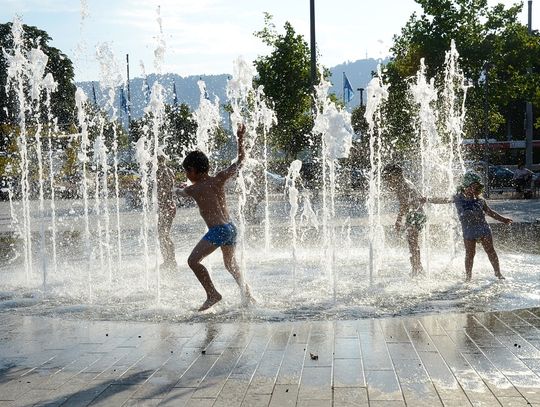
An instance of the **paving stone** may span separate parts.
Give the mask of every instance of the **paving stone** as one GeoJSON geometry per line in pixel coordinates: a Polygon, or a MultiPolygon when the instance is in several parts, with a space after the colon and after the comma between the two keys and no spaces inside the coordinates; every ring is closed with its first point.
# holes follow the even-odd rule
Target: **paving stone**
{"type": "Polygon", "coordinates": [[[298,397],[299,400],[322,400],[320,399],[328,400],[332,400],[332,390],[331,386],[332,376],[332,371],[331,367],[307,367],[303,370],[298,397]]]}
{"type": "Polygon", "coordinates": [[[248,388],[249,384],[249,380],[240,379],[234,378],[229,378],[225,383],[214,404],[213,407],[240,407],[248,388]]]}
{"type": "Polygon", "coordinates": [[[297,405],[299,387],[298,385],[280,384],[276,384],[272,393],[270,401],[270,407],[293,407],[297,405]]]}
{"type": "Polygon", "coordinates": [[[367,388],[363,387],[346,387],[342,388],[334,388],[334,407],[366,407],[369,405],[368,400],[367,388]]]}
{"type": "Polygon", "coordinates": [[[524,310],[348,321],[316,321],[272,323],[246,323],[152,324],[74,321],[0,314],[0,398],[0,406],[121,406],[210,406],[214,407],[361,406],[540,406],[540,307],[524,310]]]}
{"type": "Polygon", "coordinates": [[[371,370],[366,370],[366,378],[370,403],[371,403],[371,400],[388,401],[403,401],[403,396],[395,372],[392,370],[383,370],[379,371],[371,370]]]}
{"type": "Polygon", "coordinates": [[[334,388],[341,387],[366,387],[366,382],[361,359],[337,359],[334,361],[333,378],[333,384],[334,388]]]}

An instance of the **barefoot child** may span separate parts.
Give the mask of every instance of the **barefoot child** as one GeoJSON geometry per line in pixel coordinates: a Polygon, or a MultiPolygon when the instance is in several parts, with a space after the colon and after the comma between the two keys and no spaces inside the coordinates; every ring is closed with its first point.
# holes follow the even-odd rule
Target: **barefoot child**
{"type": "Polygon", "coordinates": [[[419,243],[419,233],[422,229],[426,221],[426,217],[422,207],[423,203],[421,196],[413,184],[403,176],[402,168],[396,165],[387,165],[383,171],[383,177],[390,190],[395,193],[399,202],[399,209],[395,225],[397,232],[401,231],[402,225],[402,219],[405,215],[405,225],[410,255],[410,261],[412,269],[411,276],[414,277],[424,273],[421,262],[419,243]]]}
{"type": "Polygon", "coordinates": [[[466,172],[463,177],[461,185],[458,189],[458,193],[451,199],[445,198],[426,198],[427,202],[438,204],[454,202],[462,228],[465,251],[465,259],[466,281],[470,281],[472,276],[472,270],[476,249],[476,242],[481,243],[493,267],[496,277],[503,280],[504,278],[500,270],[499,260],[493,244],[491,228],[486,220],[485,214],[505,224],[513,223],[511,219],[502,216],[490,208],[481,196],[484,187],[481,181],[481,177],[477,174],[473,172],[466,172]]]}
{"type": "Polygon", "coordinates": [[[188,259],[188,265],[193,271],[207,293],[207,299],[198,310],[202,311],[208,309],[223,298],[214,286],[208,271],[200,262],[220,246],[225,267],[235,279],[245,296],[244,300],[251,301],[252,299],[248,285],[242,286],[240,271],[235,257],[236,229],[230,218],[225,197],[224,186],[226,181],[236,175],[245,158],[244,142],[245,126],[240,124],[237,131],[238,143],[238,157],[236,162],[214,176],[209,175],[209,161],[206,155],[200,151],[193,151],[188,154],[182,164],[188,179],[194,184],[181,189],[180,194],[192,197],[196,202],[199,208],[200,214],[208,227],[208,231],[194,248],[188,259]]]}

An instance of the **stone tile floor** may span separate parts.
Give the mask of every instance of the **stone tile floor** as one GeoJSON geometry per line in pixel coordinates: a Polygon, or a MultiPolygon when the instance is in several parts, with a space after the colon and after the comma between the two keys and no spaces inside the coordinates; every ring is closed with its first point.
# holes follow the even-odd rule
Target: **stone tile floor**
{"type": "Polygon", "coordinates": [[[540,308],[522,310],[481,313],[436,315],[349,321],[319,321],[264,323],[249,322],[180,324],[83,321],[0,314],[0,406],[182,406],[199,407],[268,406],[275,407],[298,406],[306,407],[333,406],[540,406],[540,308]]]}

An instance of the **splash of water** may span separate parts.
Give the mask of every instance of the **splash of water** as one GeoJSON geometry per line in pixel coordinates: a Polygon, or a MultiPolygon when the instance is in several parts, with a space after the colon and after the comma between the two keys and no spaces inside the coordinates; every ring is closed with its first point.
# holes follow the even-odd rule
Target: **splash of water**
{"type": "Polygon", "coordinates": [[[219,105],[219,99],[216,95],[214,102],[209,99],[204,81],[200,80],[197,83],[200,93],[200,99],[199,106],[193,115],[197,123],[196,140],[196,148],[203,152],[211,159],[212,154],[212,146],[211,139],[221,120],[219,105]]]}
{"type": "Polygon", "coordinates": [[[322,223],[323,243],[323,262],[329,278],[333,281],[333,289],[334,299],[336,298],[337,284],[337,279],[335,265],[335,245],[336,237],[334,224],[329,225],[329,219],[335,219],[336,173],[337,159],[348,158],[352,142],[352,129],[349,112],[338,108],[328,96],[328,92],[331,85],[329,81],[326,81],[321,73],[321,80],[315,88],[315,97],[316,113],[312,133],[321,137],[321,154],[323,193],[322,223]]]}
{"type": "Polygon", "coordinates": [[[52,254],[52,270],[55,275],[58,271],[57,248],[57,232],[56,215],[55,192],[55,181],[54,183],[55,174],[53,162],[53,146],[52,142],[53,134],[59,134],[58,128],[57,119],[53,114],[51,108],[51,94],[57,91],[58,84],[49,72],[44,79],[44,85],[46,93],[45,105],[47,112],[47,129],[48,149],[49,171],[49,185],[51,193],[50,201],[51,219],[51,232],[52,254]]]}
{"type": "Polygon", "coordinates": [[[244,123],[246,127],[245,142],[246,160],[238,175],[237,182],[237,189],[239,193],[238,202],[238,218],[239,224],[238,233],[240,245],[241,287],[244,287],[246,264],[246,245],[245,241],[246,219],[246,212],[248,197],[258,195],[261,182],[265,187],[264,195],[265,199],[265,247],[270,247],[270,222],[268,206],[268,165],[267,160],[268,146],[264,138],[262,152],[259,148],[259,134],[261,130],[265,138],[270,128],[276,123],[275,115],[266,102],[262,85],[255,89],[253,85],[254,71],[252,66],[240,56],[233,63],[233,74],[227,85],[227,95],[230,101],[232,110],[231,115],[231,123],[233,131],[240,123],[244,123]]]}
{"type": "Polygon", "coordinates": [[[87,113],[86,115],[87,97],[81,88],[77,88],[75,95],[75,100],[77,111],[77,118],[80,129],[80,150],[78,154],[78,160],[81,166],[82,176],[83,213],[84,223],[84,238],[86,254],[88,265],[87,270],[88,298],[91,303],[92,299],[92,270],[90,266],[92,262],[92,250],[90,240],[89,211],[89,191],[87,173],[88,175],[89,151],[90,144],[87,113]]]}
{"type": "Polygon", "coordinates": [[[381,172],[384,164],[383,159],[383,146],[385,127],[385,122],[382,111],[382,107],[388,98],[389,92],[389,86],[383,82],[380,64],[377,69],[377,75],[369,83],[367,87],[367,101],[365,115],[368,126],[370,157],[369,186],[366,205],[368,210],[369,226],[368,234],[369,256],[368,268],[370,284],[381,266],[382,259],[382,255],[384,248],[384,231],[382,227],[381,215],[382,207],[382,193],[381,172]]]}
{"type": "MultiPolygon", "coordinates": [[[[467,87],[458,63],[459,55],[453,41],[450,49],[446,54],[445,63],[444,82],[441,90],[435,84],[435,79],[427,80],[425,61],[421,60],[420,68],[416,76],[416,81],[410,85],[410,91],[414,104],[417,108],[415,126],[420,148],[420,172],[421,192],[423,196],[452,196],[456,190],[456,180],[464,173],[464,163],[461,150],[461,144],[465,111],[464,104],[467,87]]],[[[451,248],[452,255],[456,250],[455,246],[458,223],[453,208],[448,205],[435,205],[428,208],[426,226],[423,235],[423,243],[428,275],[430,270],[431,246],[430,241],[437,240],[451,248]],[[432,219],[444,219],[451,227],[447,228],[447,233],[431,235],[432,219]]]]}
{"type": "MultiPolygon", "coordinates": [[[[105,111],[110,111],[110,122],[112,125],[112,152],[113,164],[112,168],[114,180],[116,235],[117,270],[122,270],[122,250],[120,220],[120,202],[119,187],[118,164],[118,135],[116,123],[117,117],[117,110],[115,104],[115,94],[117,87],[123,85],[123,79],[119,71],[118,65],[112,51],[107,43],[103,43],[98,46],[96,53],[100,68],[100,87],[103,93],[108,96],[104,107],[105,111]]],[[[105,221],[106,241],[108,257],[109,273],[109,280],[112,280],[111,251],[110,232],[109,205],[105,204],[105,221]]],[[[100,116],[100,132],[99,137],[104,141],[104,130],[106,123],[106,117],[100,116]]],[[[104,181],[104,195],[108,199],[108,183],[104,181]]],[[[108,151],[104,151],[105,157],[108,151]]],[[[106,170],[104,175],[107,176],[106,170]]]]}
{"type": "Polygon", "coordinates": [[[15,18],[12,27],[12,34],[14,46],[12,54],[6,52],[7,66],[7,78],[6,89],[12,89],[16,95],[17,101],[17,112],[19,124],[19,134],[17,141],[20,157],[21,189],[22,223],[26,281],[29,282],[33,262],[31,234],[30,197],[29,172],[28,143],[27,139],[28,133],[26,117],[26,113],[29,107],[26,101],[25,84],[27,81],[27,60],[24,54],[23,43],[23,30],[21,18],[15,18]]]}
{"type": "Polygon", "coordinates": [[[293,287],[296,292],[296,271],[298,259],[297,256],[297,223],[296,219],[299,206],[299,192],[296,185],[297,181],[300,176],[300,171],[303,163],[299,160],[294,160],[290,165],[286,179],[285,190],[289,198],[290,209],[289,213],[290,221],[290,229],[292,237],[292,246],[293,268],[293,287]]]}
{"type": "Polygon", "coordinates": [[[44,86],[45,71],[48,60],[48,58],[39,47],[31,49],[28,53],[27,69],[30,88],[30,97],[32,105],[33,115],[33,122],[36,123],[34,136],[35,140],[35,150],[37,159],[38,171],[39,203],[40,246],[39,250],[43,281],[43,291],[46,292],[48,275],[47,264],[47,258],[45,246],[45,235],[44,192],[43,153],[42,140],[41,142],[43,127],[41,117],[41,96],[44,86]]]}
{"type": "Polygon", "coordinates": [[[259,123],[262,131],[263,141],[262,152],[262,159],[264,182],[264,200],[265,204],[264,211],[264,221],[265,251],[269,252],[271,248],[270,216],[269,203],[268,160],[269,156],[268,135],[271,128],[277,124],[277,117],[273,109],[267,104],[263,86],[259,86],[256,93],[254,106],[256,117],[256,122],[259,123]]]}

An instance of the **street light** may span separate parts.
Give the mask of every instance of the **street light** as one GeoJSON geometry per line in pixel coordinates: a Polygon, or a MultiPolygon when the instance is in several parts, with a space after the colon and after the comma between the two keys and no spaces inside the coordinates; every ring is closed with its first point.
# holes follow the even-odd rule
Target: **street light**
{"type": "Polygon", "coordinates": [[[363,96],[364,88],[356,88],[358,89],[356,90],[360,92],[360,106],[363,106],[363,96]]]}
{"type": "Polygon", "coordinates": [[[314,86],[318,84],[317,70],[316,53],[315,25],[315,0],[310,0],[310,40],[311,62],[311,85],[314,86]]]}

